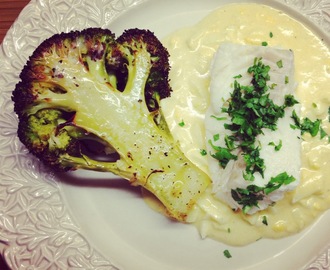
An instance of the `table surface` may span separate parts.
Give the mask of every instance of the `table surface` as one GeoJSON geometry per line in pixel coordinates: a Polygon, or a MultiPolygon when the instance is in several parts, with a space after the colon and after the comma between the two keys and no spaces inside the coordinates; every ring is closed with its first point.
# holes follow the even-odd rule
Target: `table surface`
{"type": "MultiPolygon", "coordinates": [[[[21,11],[30,1],[31,0],[0,0],[0,44],[1,44],[8,30],[18,16],[21,11]]],[[[1,256],[0,257],[0,269],[3,270],[7,270],[8,268],[3,260],[1,256]]]]}
{"type": "Polygon", "coordinates": [[[18,16],[21,11],[30,1],[31,0],[0,0],[0,43],[2,43],[3,39],[5,36],[8,30],[18,16]]]}

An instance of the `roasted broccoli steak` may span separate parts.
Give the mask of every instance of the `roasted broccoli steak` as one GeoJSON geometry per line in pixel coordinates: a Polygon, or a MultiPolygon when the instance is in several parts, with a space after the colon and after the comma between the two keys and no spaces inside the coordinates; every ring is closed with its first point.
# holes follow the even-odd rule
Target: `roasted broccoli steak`
{"type": "Polygon", "coordinates": [[[194,203],[209,184],[209,178],[186,158],[171,135],[161,109],[160,100],[170,96],[171,90],[168,77],[170,68],[168,52],[154,34],[148,30],[134,29],[127,30],[118,38],[109,30],[98,28],[88,28],[81,31],[57,34],[42,42],[28,60],[20,75],[20,80],[13,92],[14,109],[19,118],[18,137],[28,150],[53,170],[66,171],[81,169],[110,172],[128,180],[134,185],[140,185],[152,192],[165,206],[170,216],[180,221],[184,221],[194,203]]]}

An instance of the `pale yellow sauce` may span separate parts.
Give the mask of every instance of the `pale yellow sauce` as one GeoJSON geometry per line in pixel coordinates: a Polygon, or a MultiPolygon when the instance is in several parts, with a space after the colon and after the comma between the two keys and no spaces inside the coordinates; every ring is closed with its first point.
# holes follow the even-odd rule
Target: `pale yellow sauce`
{"type": "MultiPolygon", "coordinates": [[[[199,153],[201,149],[205,149],[204,128],[204,114],[209,102],[210,62],[220,43],[224,41],[228,41],[237,43],[259,45],[265,41],[271,46],[293,50],[295,57],[295,78],[298,83],[296,94],[302,105],[302,116],[308,117],[312,120],[322,119],[322,127],[330,135],[330,125],[328,119],[328,109],[330,105],[330,52],[328,47],[315,35],[303,25],[282,12],[267,6],[256,4],[231,4],[223,7],[213,12],[195,26],[177,31],[164,39],[163,43],[169,51],[172,69],[170,77],[173,90],[172,97],[164,101],[162,106],[174,137],[179,140],[186,155],[203,170],[208,173],[207,158],[199,153]],[[178,124],[182,121],[186,124],[182,127],[178,124]],[[272,39],[269,32],[273,34],[272,39]]],[[[199,202],[191,217],[192,221],[199,220],[196,224],[202,236],[211,237],[231,245],[244,245],[255,241],[261,238],[279,238],[298,232],[310,224],[324,211],[330,207],[330,145],[327,137],[321,140],[319,136],[312,138],[306,135],[302,144],[302,156],[301,183],[299,187],[274,206],[251,216],[235,213],[224,204],[216,200],[207,192],[199,202]],[[262,223],[264,215],[267,217],[268,226],[262,223]]]]}

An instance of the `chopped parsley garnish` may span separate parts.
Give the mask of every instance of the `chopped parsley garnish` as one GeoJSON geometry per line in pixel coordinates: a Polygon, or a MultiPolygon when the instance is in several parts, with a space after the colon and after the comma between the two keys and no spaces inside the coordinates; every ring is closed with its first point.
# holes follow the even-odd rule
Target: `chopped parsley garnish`
{"type": "Polygon", "coordinates": [[[228,136],[227,134],[224,139],[225,139],[225,143],[228,149],[230,150],[234,150],[236,147],[234,143],[235,139],[233,136],[228,136]]]}
{"type": "Polygon", "coordinates": [[[283,68],[283,64],[282,60],[278,60],[280,61],[276,61],[278,62],[276,63],[278,67],[279,68],[283,68]]]}
{"type": "Polygon", "coordinates": [[[207,155],[207,151],[205,149],[201,149],[200,152],[200,153],[202,156],[206,156],[207,155]]]}
{"type": "Polygon", "coordinates": [[[330,122],[330,107],[329,105],[328,112],[328,122],[330,122]]]}
{"type": "Polygon", "coordinates": [[[231,258],[232,256],[230,252],[229,253],[229,249],[228,251],[227,249],[223,251],[224,256],[227,258],[231,258]]]}
{"type": "Polygon", "coordinates": [[[264,41],[260,44],[263,46],[268,46],[268,43],[265,41],[264,41]]]}
{"type": "Polygon", "coordinates": [[[313,121],[306,117],[301,121],[300,119],[294,110],[291,117],[294,121],[295,125],[291,126],[293,128],[297,128],[301,130],[301,135],[302,135],[307,132],[311,134],[312,137],[315,137],[318,133],[320,129],[321,121],[320,119],[313,121]]]}
{"type": "Polygon", "coordinates": [[[328,135],[326,131],[321,127],[320,128],[320,138],[321,140],[326,137],[328,137],[328,141],[330,144],[330,135],[328,135]]]}
{"type": "Polygon", "coordinates": [[[232,160],[237,160],[237,156],[232,154],[228,148],[217,146],[214,145],[210,139],[209,142],[214,150],[216,150],[215,154],[212,154],[211,156],[219,161],[219,163],[221,167],[225,168],[229,161],[232,160]]]}
{"type": "Polygon", "coordinates": [[[261,148],[257,147],[256,148],[250,149],[243,154],[244,156],[244,160],[246,164],[246,171],[243,175],[243,178],[248,181],[253,181],[254,179],[254,172],[259,172],[263,177],[263,173],[265,169],[264,161],[260,156],[260,149],[261,148]]]}
{"type": "Polygon", "coordinates": [[[273,142],[271,142],[267,145],[274,146],[274,150],[277,151],[279,151],[282,147],[282,141],[281,139],[277,145],[273,142]]]}
{"type": "Polygon", "coordinates": [[[213,115],[210,117],[214,118],[219,121],[225,120],[228,118],[224,117],[217,117],[213,115]]]}
{"type": "Polygon", "coordinates": [[[267,128],[272,130],[276,130],[277,121],[284,116],[284,108],[292,106],[298,102],[290,95],[285,96],[285,103],[281,106],[276,105],[269,97],[269,92],[270,87],[266,84],[270,79],[269,73],[270,67],[263,64],[261,58],[255,58],[253,65],[248,68],[248,72],[252,77],[251,85],[247,86],[240,85],[236,79],[234,82],[234,89],[228,102],[228,106],[222,108],[222,112],[227,113],[231,119],[231,124],[225,123],[224,128],[232,132],[232,136],[226,136],[225,141],[226,147],[220,147],[216,146],[210,142],[216,153],[211,156],[219,160],[219,164],[224,168],[231,159],[236,160],[238,157],[230,152],[239,147],[243,152],[244,159],[246,163],[246,172],[243,177],[251,182],[254,179],[253,174],[258,171],[262,176],[265,168],[263,160],[260,157],[260,151],[259,147],[255,145],[257,136],[263,133],[263,128],[267,128]]]}
{"type": "MultiPolygon", "coordinates": [[[[277,85],[268,86],[270,66],[264,65],[261,58],[255,58],[253,65],[249,67],[247,71],[252,77],[250,85],[246,86],[242,85],[235,79],[233,85],[233,90],[229,98],[221,109],[222,113],[227,113],[231,121],[230,123],[224,123],[224,128],[232,132],[230,135],[226,135],[224,139],[225,147],[217,146],[209,139],[209,143],[215,151],[211,156],[219,161],[219,165],[224,169],[230,160],[237,160],[238,156],[232,151],[237,150],[243,157],[246,167],[242,177],[247,181],[253,181],[255,178],[254,174],[259,173],[263,178],[265,167],[264,161],[260,156],[260,145],[258,145],[257,136],[263,134],[264,129],[276,130],[278,120],[284,116],[286,108],[293,106],[299,102],[291,95],[286,95],[283,105],[276,105],[269,96],[269,91],[277,85]]],[[[284,184],[287,185],[296,179],[285,172],[271,178],[267,185],[262,187],[253,184],[249,185],[245,188],[238,188],[231,191],[233,199],[243,206],[243,212],[246,213],[254,206],[258,207],[258,202],[264,198],[264,196],[278,189],[284,184]]],[[[277,152],[282,148],[282,140],[277,144],[271,143],[277,152]]],[[[281,60],[276,63],[279,68],[284,67],[281,60]]]]}
{"type": "Polygon", "coordinates": [[[262,223],[267,226],[268,226],[268,223],[267,216],[263,216],[262,219],[262,223]]]}
{"type": "Polygon", "coordinates": [[[243,206],[243,213],[246,213],[254,206],[258,207],[258,201],[263,200],[264,196],[278,189],[283,185],[287,185],[296,180],[294,177],[287,174],[287,172],[283,172],[276,176],[277,177],[272,177],[270,181],[268,182],[266,186],[262,187],[255,185],[249,185],[244,189],[242,188],[232,189],[231,194],[234,200],[243,206]]]}
{"type": "Polygon", "coordinates": [[[277,85],[278,84],[274,83],[269,86],[269,87],[271,90],[275,88],[277,85]]]}
{"type": "Polygon", "coordinates": [[[288,172],[284,172],[279,174],[275,177],[271,177],[271,179],[267,185],[266,185],[264,190],[266,195],[267,195],[275,190],[279,189],[282,185],[287,185],[296,180],[295,179],[293,176],[290,176],[286,173],[288,172]]]}
{"type": "Polygon", "coordinates": [[[271,31],[269,34],[270,39],[271,38],[273,37],[273,33],[271,31]]]}
{"type": "Polygon", "coordinates": [[[321,126],[320,129],[320,138],[322,139],[327,136],[327,134],[323,128],[321,126]]]}
{"type": "Polygon", "coordinates": [[[213,134],[213,139],[214,141],[218,141],[220,138],[220,134],[215,134],[214,136],[213,134]]]}
{"type": "Polygon", "coordinates": [[[286,95],[285,98],[285,105],[286,107],[290,107],[295,106],[293,105],[300,103],[293,97],[295,96],[290,95],[286,95]]]}
{"type": "Polygon", "coordinates": [[[258,202],[262,200],[263,200],[264,196],[265,196],[264,192],[264,188],[256,185],[250,185],[245,188],[240,188],[232,189],[231,191],[231,195],[234,200],[238,203],[243,206],[242,211],[243,209],[243,213],[246,213],[254,206],[258,207],[258,202]]]}
{"type": "Polygon", "coordinates": [[[185,125],[185,123],[182,119],[181,122],[180,122],[177,124],[181,127],[184,127],[185,125]]]}

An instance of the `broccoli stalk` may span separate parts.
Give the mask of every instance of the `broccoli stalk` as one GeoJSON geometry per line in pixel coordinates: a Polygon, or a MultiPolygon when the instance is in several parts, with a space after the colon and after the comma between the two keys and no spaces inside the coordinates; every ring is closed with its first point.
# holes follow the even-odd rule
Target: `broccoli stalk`
{"type": "Polygon", "coordinates": [[[209,184],[209,178],[184,156],[178,143],[171,136],[160,107],[160,99],[168,97],[171,91],[168,81],[169,64],[167,51],[150,31],[134,29],[127,30],[116,41],[111,31],[95,28],[55,35],[41,44],[30,58],[21,75],[21,82],[17,84],[12,98],[15,103],[15,110],[19,117],[18,136],[31,152],[46,164],[57,171],[64,171],[82,169],[110,172],[130,181],[134,185],[142,186],[150,191],[163,203],[171,217],[181,221],[185,220],[196,200],[209,184]],[[116,160],[103,160],[96,158],[84,149],[92,141],[97,142],[105,153],[116,154],[116,160]]]}

